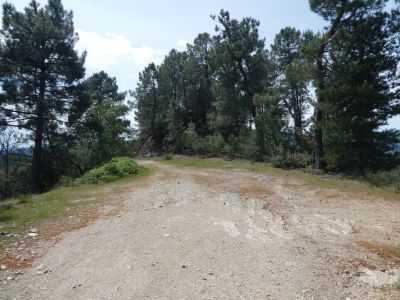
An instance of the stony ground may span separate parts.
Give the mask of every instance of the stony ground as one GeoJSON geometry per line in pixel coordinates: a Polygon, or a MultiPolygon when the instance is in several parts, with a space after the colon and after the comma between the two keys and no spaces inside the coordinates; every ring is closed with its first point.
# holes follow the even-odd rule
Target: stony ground
{"type": "Polygon", "coordinates": [[[174,167],[155,162],[142,162],[157,169],[156,173],[129,191],[124,190],[115,201],[124,204],[118,214],[100,218],[88,226],[63,235],[60,241],[48,249],[22,276],[1,285],[0,299],[400,299],[400,292],[393,286],[400,273],[400,263],[393,254],[400,242],[400,202],[380,199],[367,193],[355,194],[350,191],[336,188],[319,188],[305,183],[300,179],[269,173],[263,174],[241,169],[209,169],[205,170],[174,167]]]}

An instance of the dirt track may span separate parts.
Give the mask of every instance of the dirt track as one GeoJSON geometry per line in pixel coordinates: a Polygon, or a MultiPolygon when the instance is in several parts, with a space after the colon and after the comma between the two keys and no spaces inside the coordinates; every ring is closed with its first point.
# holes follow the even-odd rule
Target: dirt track
{"type": "Polygon", "coordinates": [[[400,293],[393,285],[400,273],[399,261],[389,255],[385,257],[377,249],[400,244],[400,203],[373,198],[366,193],[356,197],[349,191],[311,187],[300,180],[283,177],[274,173],[262,174],[244,170],[204,170],[173,167],[154,162],[142,162],[157,168],[157,172],[131,192],[123,194],[124,208],[114,217],[101,218],[87,227],[68,233],[16,281],[1,287],[0,298],[9,299],[400,299],[400,293]]]}

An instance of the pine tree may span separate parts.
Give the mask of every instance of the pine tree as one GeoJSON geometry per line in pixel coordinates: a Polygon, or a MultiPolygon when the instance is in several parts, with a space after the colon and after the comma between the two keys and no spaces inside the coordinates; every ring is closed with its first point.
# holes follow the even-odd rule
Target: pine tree
{"type": "Polygon", "coordinates": [[[1,82],[7,103],[2,102],[1,109],[7,115],[10,125],[18,126],[32,132],[32,138],[34,145],[32,160],[32,187],[35,192],[42,190],[43,162],[43,149],[45,139],[51,136],[53,132],[58,130],[63,121],[70,106],[73,87],[84,75],[84,70],[83,66],[85,55],[79,56],[74,48],[78,38],[74,31],[72,12],[64,10],[60,0],[49,0],[47,5],[41,9],[36,1],[32,0],[23,12],[19,12],[9,3],[3,4],[3,24],[1,32],[1,45],[0,62],[1,82]]]}
{"type": "Polygon", "coordinates": [[[285,27],[276,35],[272,49],[272,56],[277,66],[279,74],[278,78],[277,95],[282,100],[283,106],[292,119],[297,147],[299,150],[303,150],[307,147],[303,135],[303,129],[305,121],[305,115],[307,111],[311,97],[308,86],[311,80],[310,68],[306,59],[302,56],[301,49],[309,43],[308,38],[310,33],[306,32],[304,37],[300,31],[290,27],[285,27]]]}
{"type": "MultiPolygon", "coordinates": [[[[214,68],[220,81],[218,89],[219,112],[222,116],[222,125],[228,128],[228,134],[238,135],[242,127],[254,122],[257,116],[257,110],[252,98],[258,93],[262,93],[266,70],[267,54],[264,47],[266,42],[259,37],[258,27],[260,22],[251,18],[245,18],[240,21],[231,18],[227,11],[221,10],[220,15],[212,18],[218,21],[221,28],[216,28],[218,34],[215,38],[215,48],[213,58],[214,68]]],[[[264,133],[257,122],[255,126],[258,147],[257,160],[263,162],[266,151],[264,137],[264,133]]]]}
{"type": "Polygon", "coordinates": [[[126,143],[125,139],[130,133],[130,122],[125,118],[130,109],[124,102],[126,96],[126,92],[120,92],[115,78],[111,77],[103,71],[92,75],[83,82],[80,86],[80,94],[73,106],[74,109],[70,111],[70,133],[75,143],[72,154],[75,158],[75,162],[79,162],[79,167],[82,172],[101,164],[116,156],[120,156],[126,154],[126,143]]]}
{"type": "Polygon", "coordinates": [[[396,95],[400,82],[397,74],[400,55],[399,42],[399,33],[394,29],[397,25],[389,12],[385,11],[385,1],[375,1],[365,10],[346,22],[338,32],[330,51],[331,70],[324,94],[325,100],[327,104],[326,111],[325,131],[326,157],[330,167],[351,172],[363,173],[367,169],[375,170],[390,166],[391,162],[390,148],[396,141],[397,135],[396,131],[382,130],[382,126],[387,124],[387,119],[400,113],[400,100],[396,95]]]}

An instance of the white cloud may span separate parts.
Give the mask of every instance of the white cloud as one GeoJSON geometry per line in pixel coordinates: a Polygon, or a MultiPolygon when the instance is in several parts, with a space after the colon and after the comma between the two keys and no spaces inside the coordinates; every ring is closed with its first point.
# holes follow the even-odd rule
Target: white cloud
{"type": "Polygon", "coordinates": [[[179,39],[181,40],[178,40],[176,44],[177,44],[178,47],[182,49],[186,49],[187,44],[191,42],[188,41],[183,39],[179,39]]]}
{"type": "Polygon", "coordinates": [[[87,52],[86,65],[94,69],[101,70],[107,70],[112,67],[116,66],[120,64],[131,63],[141,68],[142,68],[151,62],[160,63],[165,55],[165,51],[153,49],[149,46],[145,45],[138,47],[134,47],[129,40],[123,35],[111,33],[107,33],[103,35],[93,32],[89,32],[78,30],[79,37],[79,41],[77,44],[78,51],[83,52],[85,49],[87,52]]]}

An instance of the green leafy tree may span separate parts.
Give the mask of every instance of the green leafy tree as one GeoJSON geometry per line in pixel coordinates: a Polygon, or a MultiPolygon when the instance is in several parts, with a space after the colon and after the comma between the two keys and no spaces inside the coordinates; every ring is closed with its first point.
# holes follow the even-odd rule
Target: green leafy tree
{"type": "Polygon", "coordinates": [[[47,5],[41,9],[36,1],[32,0],[23,12],[18,12],[13,5],[6,2],[3,6],[3,20],[0,39],[1,43],[0,54],[0,77],[3,93],[1,109],[9,124],[23,128],[32,132],[31,138],[34,143],[32,161],[32,189],[37,192],[43,190],[42,179],[44,174],[43,163],[43,154],[46,136],[46,131],[58,131],[70,107],[73,97],[74,87],[84,74],[83,66],[85,55],[79,56],[74,48],[78,38],[74,30],[72,12],[64,10],[60,0],[49,0],[47,5]]]}
{"type": "Polygon", "coordinates": [[[126,139],[130,132],[130,122],[125,118],[130,109],[124,102],[126,96],[125,92],[120,92],[115,78],[111,77],[103,71],[92,75],[84,81],[80,87],[80,92],[70,117],[70,134],[71,138],[75,143],[72,153],[75,160],[79,162],[79,166],[80,174],[109,160],[114,157],[125,155],[127,150],[127,143],[126,139]]]}

